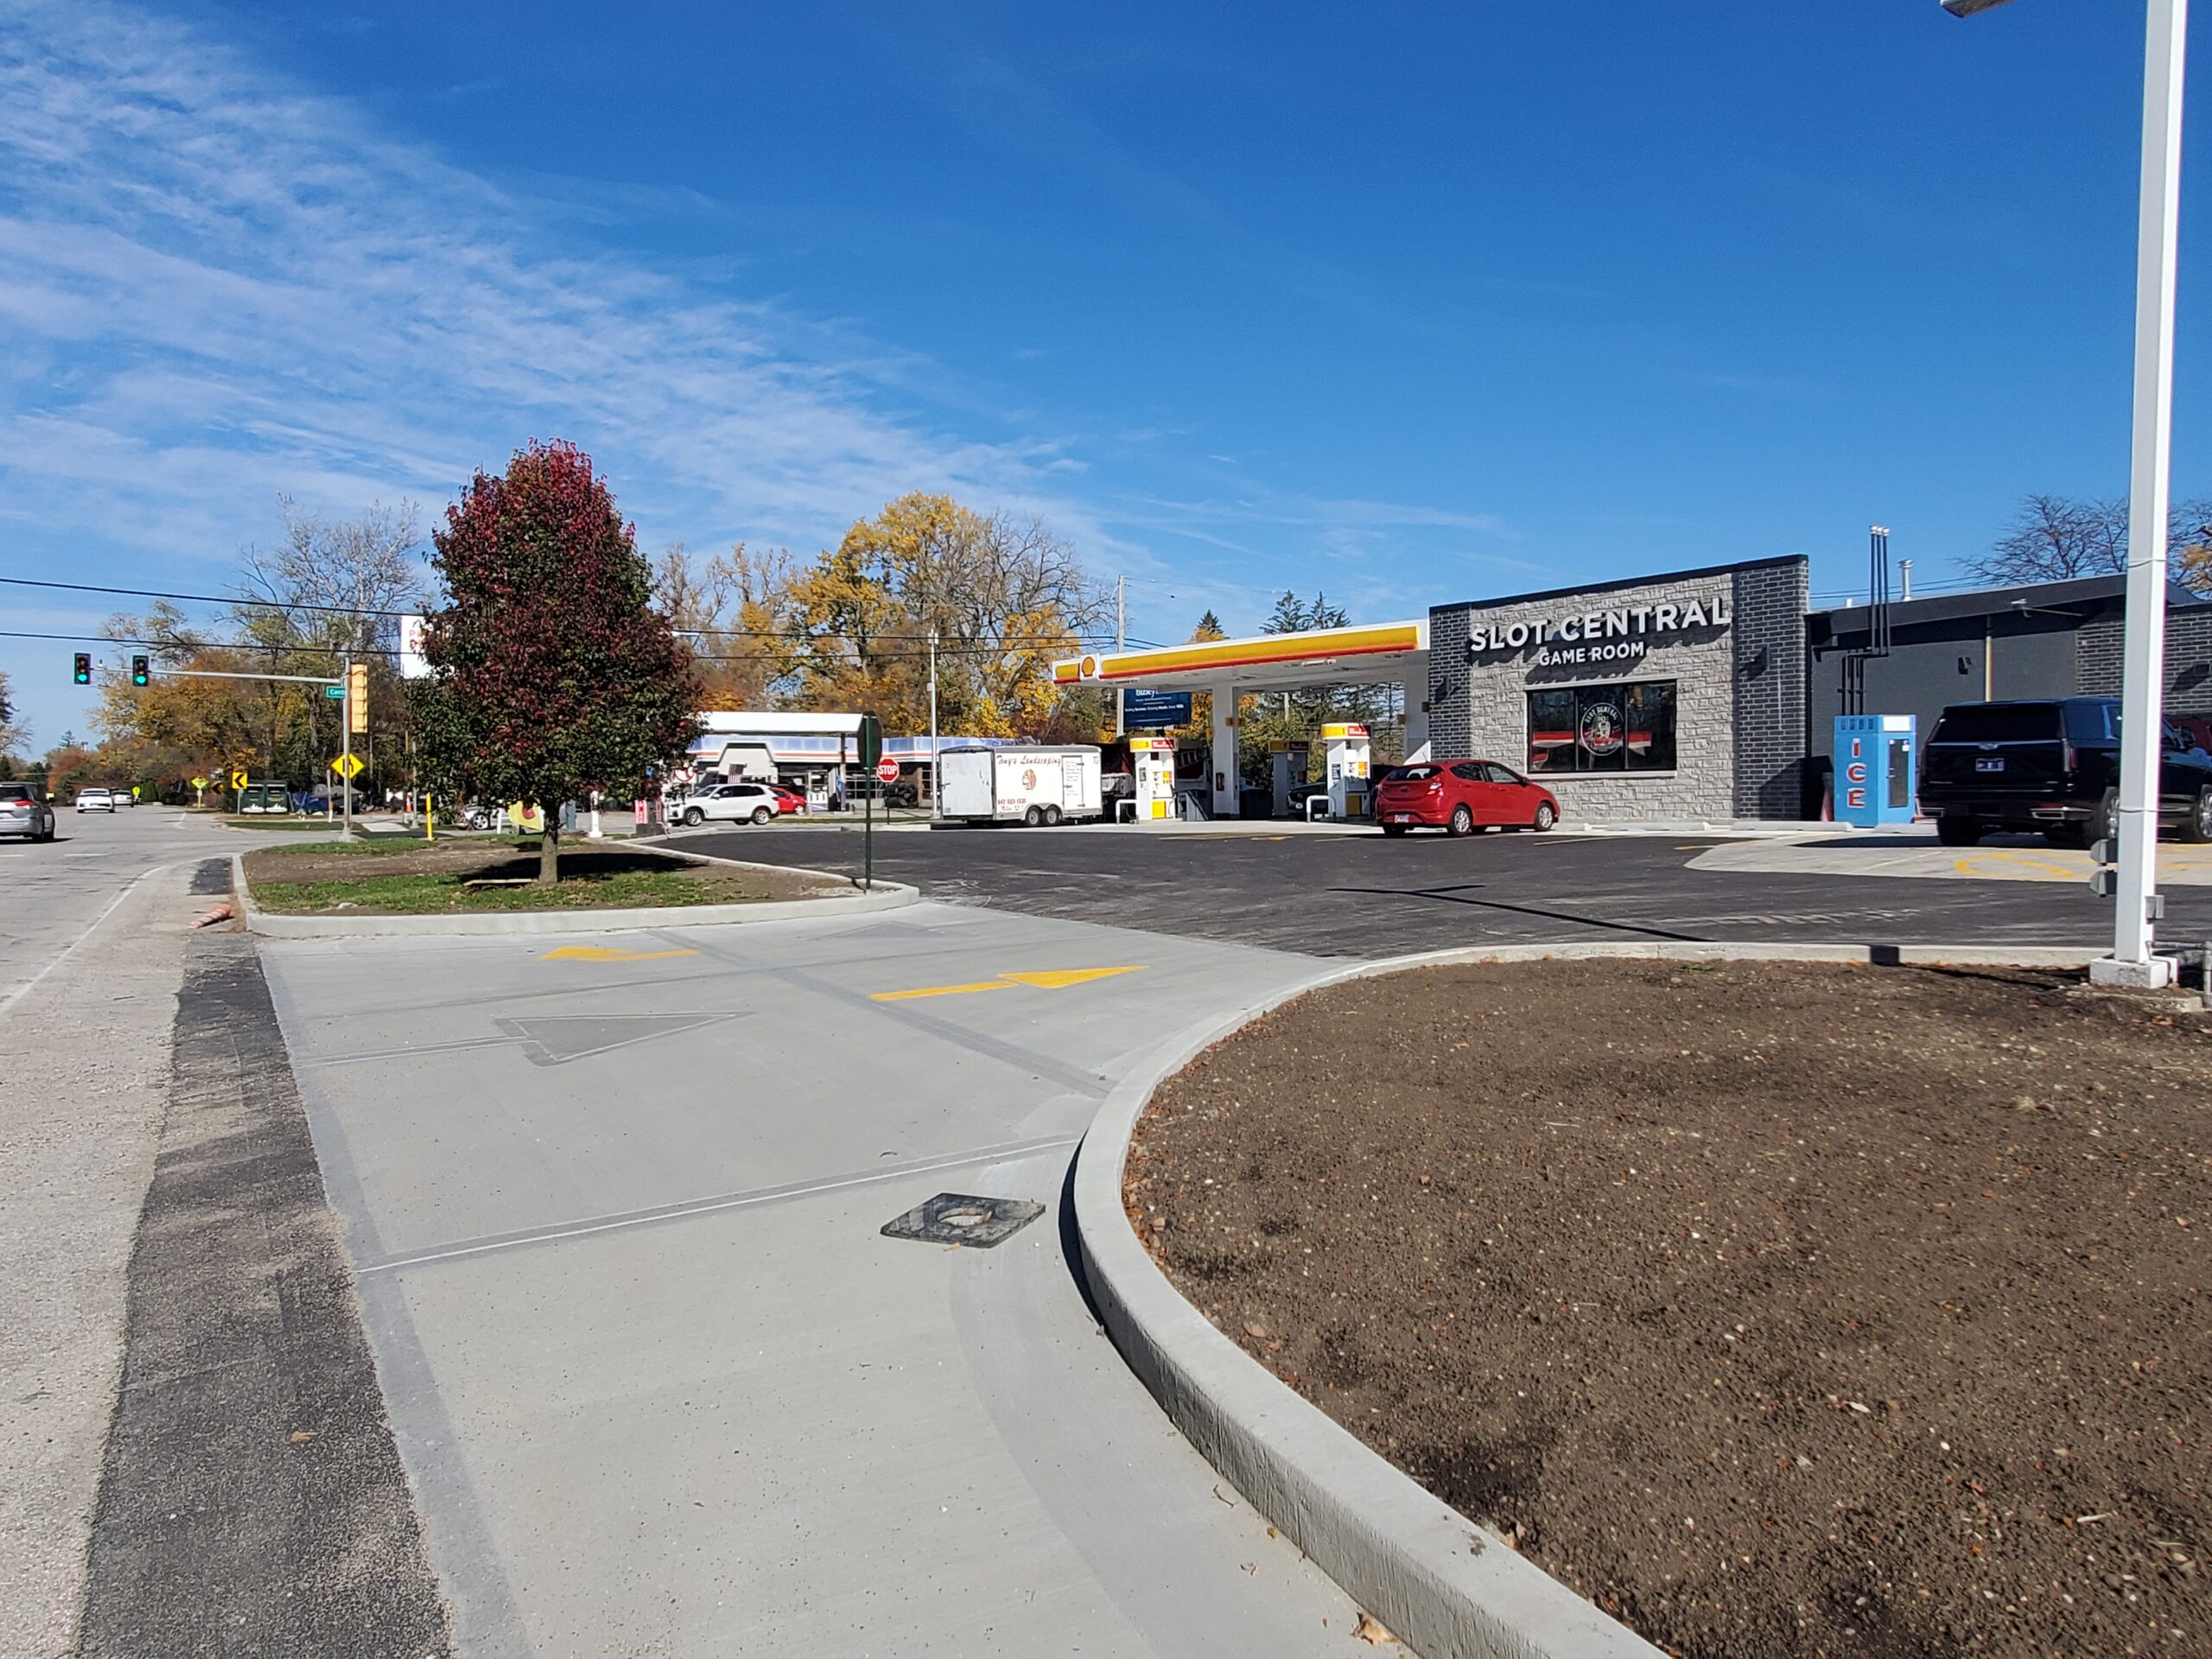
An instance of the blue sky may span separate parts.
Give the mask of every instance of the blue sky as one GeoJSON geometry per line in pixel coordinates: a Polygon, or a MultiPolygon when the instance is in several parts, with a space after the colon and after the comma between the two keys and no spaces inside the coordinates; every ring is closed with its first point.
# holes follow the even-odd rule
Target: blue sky
{"type": "MultiPolygon", "coordinates": [[[[1414,613],[1437,601],[1789,551],[1813,556],[1815,589],[1840,594],[1863,575],[1865,525],[1883,520],[1925,584],[1991,540],[2025,491],[2105,494],[2125,487],[2141,8],[2032,0],[1961,23],[1927,0],[1613,0],[1417,8],[964,5],[159,4],[0,2],[0,574],[198,589],[227,587],[240,548],[275,538],[279,493],[334,514],[407,498],[432,512],[530,436],[570,436],[597,455],[649,549],[768,542],[812,551],[893,494],[924,487],[1051,518],[1102,575],[1129,575],[1133,633],[1179,639],[1207,606],[1243,632],[1282,588],[1325,588],[1359,620],[1414,613]]],[[[2212,494],[2194,257],[2205,241],[2201,170],[2185,174],[2177,488],[2212,494]]],[[[89,724],[61,644],[0,639],[0,656],[43,744],[89,724]]],[[[0,589],[0,629],[88,628],[110,607],[0,589]]]]}

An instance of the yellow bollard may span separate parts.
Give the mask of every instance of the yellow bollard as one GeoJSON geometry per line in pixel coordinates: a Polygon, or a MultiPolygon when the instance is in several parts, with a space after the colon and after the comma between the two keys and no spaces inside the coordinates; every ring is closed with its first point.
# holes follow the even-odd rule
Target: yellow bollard
{"type": "Polygon", "coordinates": [[[434,799],[430,792],[426,791],[424,796],[426,840],[435,842],[435,816],[434,799]]]}

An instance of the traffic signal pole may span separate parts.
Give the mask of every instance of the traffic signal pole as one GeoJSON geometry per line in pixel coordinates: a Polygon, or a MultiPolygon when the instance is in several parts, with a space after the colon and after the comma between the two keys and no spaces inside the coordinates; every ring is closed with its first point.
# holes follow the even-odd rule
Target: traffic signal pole
{"type": "Polygon", "coordinates": [[[354,722],[354,694],[353,662],[350,654],[344,660],[344,696],[342,700],[342,745],[340,771],[340,786],[344,792],[344,822],[346,838],[350,841],[352,828],[352,767],[350,741],[354,722]]]}

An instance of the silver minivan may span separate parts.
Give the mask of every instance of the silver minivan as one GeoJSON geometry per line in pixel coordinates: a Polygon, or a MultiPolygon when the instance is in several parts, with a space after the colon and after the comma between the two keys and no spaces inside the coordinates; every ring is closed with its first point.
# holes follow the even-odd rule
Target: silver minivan
{"type": "Polygon", "coordinates": [[[55,834],[55,817],[50,806],[44,802],[35,786],[22,782],[0,782],[0,836],[16,836],[33,842],[52,841],[55,834]]]}

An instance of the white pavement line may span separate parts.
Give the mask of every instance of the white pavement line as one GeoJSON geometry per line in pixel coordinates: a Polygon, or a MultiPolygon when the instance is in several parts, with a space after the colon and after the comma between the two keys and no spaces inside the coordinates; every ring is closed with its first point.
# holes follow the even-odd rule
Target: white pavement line
{"type": "Polygon", "coordinates": [[[1070,1135],[1009,1142],[913,1160],[875,1170],[694,1200],[490,1238],[373,1262],[355,1270],[359,1278],[545,1243],[880,1184],[946,1169],[1002,1161],[1077,1144],[1081,1137],[1070,1135]]]}
{"type": "Polygon", "coordinates": [[[0,1001],[0,1016],[4,1016],[10,1009],[84,944],[113,912],[145,881],[173,868],[167,864],[148,868],[121,890],[73,941],[22,985],[0,1001]]]}

